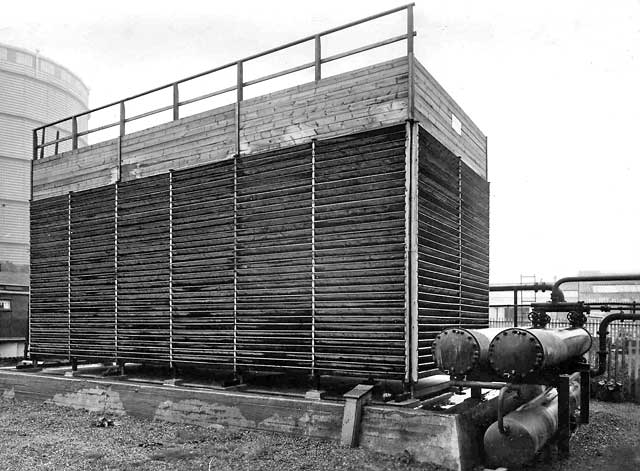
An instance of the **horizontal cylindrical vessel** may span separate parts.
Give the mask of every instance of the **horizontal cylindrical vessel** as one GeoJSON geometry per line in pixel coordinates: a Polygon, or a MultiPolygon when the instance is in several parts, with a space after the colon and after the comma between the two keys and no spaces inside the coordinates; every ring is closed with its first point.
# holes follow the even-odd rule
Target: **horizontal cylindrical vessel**
{"type": "Polygon", "coordinates": [[[443,330],[436,338],[433,343],[434,359],[439,369],[452,375],[464,375],[479,367],[488,366],[488,351],[491,340],[505,329],[501,328],[467,329],[455,327],[443,330]]]}
{"type": "MultiPolygon", "coordinates": [[[[484,447],[488,464],[496,466],[513,467],[519,467],[533,459],[535,455],[556,432],[558,428],[558,393],[554,388],[541,398],[537,398],[506,415],[503,420],[506,433],[500,433],[498,422],[494,422],[486,431],[484,437],[484,447]]],[[[570,404],[571,410],[575,410],[580,397],[580,381],[571,379],[570,388],[570,404]]]]}
{"type": "Polygon", "coordinates": [[[544,369],[564,362],[572,358],[583,355],[590,349],[592,341],[591,335],[583,328],[553,329],[532,329],[510,328],[504,330],[493,338],[488,349],[489,364],[498,375],[509,378],[524,377],[530,374],[540,372],[544,369]]]}

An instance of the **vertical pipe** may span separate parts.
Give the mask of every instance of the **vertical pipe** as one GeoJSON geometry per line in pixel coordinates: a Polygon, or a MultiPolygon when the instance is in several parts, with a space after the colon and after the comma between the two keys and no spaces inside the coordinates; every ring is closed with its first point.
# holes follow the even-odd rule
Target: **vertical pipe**
{"type": "Polygon", "coordinates": [[[315,185],[315,161],[316,141],[314,138],[311,142],[312,147],[311,150],[311,370],[312,376],[315,376],[316,370],[315,333],[316,329],[315,322],[315,313],[316,309],[315,298],[315,282],[316,278],[315,265],[315,185]]]}
{"type": "Polygon", "coordinates": [[[173,120],[175,121],[179,119],[179,84],[174,82],[173,87],[173,120]]]}
{"type": "Polygon", "coordinates": [[[513,293],[514,309],[514,320],[513,327],[518,327],[518,291],[514,289],[513,293]]]}
{"type": "Polygon", "coordinates": [[[118,198],[119,182],[117,181],[114,189],[115,193],[114,198],[114,351],[115,361],[118,362],[118,296],[118,223],[118,198]]]}
{"type": "Polygon", "coordinates": [[[174,310],[173,301],[173,170],[170,168],[168,177],[169,179],[169,294],[169,362],[170,368],[173,368],[173,360],[174,356],[173,351],[173,314],[174,310]]]}
{"type": "Polygon", "coordinates": [[[589,408],[590,404],[590,382],[591,376],[589,371],[580,371],[580,383],[581,387],[580,394],[580,422],[583,424],[588,424],[590,412],[589,408]]]}
{"type": "Polygon", "coordinates": [[[321,36],[316,34],[315,39],[315,81],[321,80],[321,36]]]}
{"type": "Polygon", "coordinates": [[[73,116],[75,117],[72,117],[72,150],[77,150],[78,148],[78,127],[77,116],[73,116]]]}
{"type": "Polygon", "coordinates": [[[557,387],[558,395],[558,430],[557,434],[558,440],[558,451],[561,456],[567,456],[569,452],[570,426],[570,417],[571,413],[570,406],[570,375],[559,375],[557,387]]]}
{"type": "Polygon", "coordinates": [[[414,49],[414,29],[413,6],[412,4],[407,7],[407,49],[408,71],[408,119],[412,120],[415,119],[415,72],[414,49]]]}

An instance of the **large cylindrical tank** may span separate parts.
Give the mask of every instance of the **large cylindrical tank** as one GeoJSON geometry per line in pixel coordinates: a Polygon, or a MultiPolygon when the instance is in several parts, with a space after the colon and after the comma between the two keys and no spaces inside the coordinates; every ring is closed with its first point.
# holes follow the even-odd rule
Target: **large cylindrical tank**
{"type": "Polygon", "coordinates": [[[590,349],[592,341],[591,335],[583,328],[553,329],[532,329],[510,328],[504,330],[491,341],[488,351],[488,355],[490,366],[498,375],[513,379],[526,377],[531,374],[538,373],[548,367],[560,364],[572,358],[581,356],[590,349]]]}
{"type": "MultiPolygon", "coordinates": [[[[498,422],[494,422],[486,431],[484,437],[484,448],[488,464],[495,466],[513,467],[518,468],[533,459],[535,455],[556,432],[558,428],[558,391],[554,389],[542,397],[531,401],[505,416],[503,422],[506,433],[500,433],[498,422]]],[[[570,407],[573,411],[577,406],[580,396],[580,386],[579,375],[570,382],[570,407]]]]}
{"type": "MultiPolygon", "coordinates": [[[[78,77],[62,66],[36,53],[0,43],[0,260],[22,265],[29,264],[29,209],[30,187],[30,161],[32,157],[32,130],[44,124],[88,110],[88,89],[78,77]]],[[[56,131],[60,131],[60,138],[69,135],[71,123],[64,123],[47,133],[46,141],[54,140],[56,131]]],[[[79,131],[86,129],[86,119],[79,119],[79,131]]],[[[69,149],[70,141],[60,144],[59,152],[69,149]]],[[[44,155],[50,155],[55,149],[51,145],[44,155]]]]}
{"type": "Polygon", "coordinates": [[[434,359],[439,369],[451,375],[465,375],[476,369],[488,366],[488,351],[491,340],[505,329],[502,328],[466,329],[456,327],[443,330],[435,339],[433,345],[434,359]]]}

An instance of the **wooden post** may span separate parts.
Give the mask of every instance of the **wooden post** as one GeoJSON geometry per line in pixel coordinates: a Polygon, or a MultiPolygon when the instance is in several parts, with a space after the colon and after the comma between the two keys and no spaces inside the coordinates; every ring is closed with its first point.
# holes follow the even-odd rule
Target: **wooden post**
{"type": "Polygon", "coordinates": [[[121,100],[120,105],[119,130],[118,147],[118,160],[117,177],[117,181],[121,181],[122,157],[122,142],[126,132],[126,115],[125,102],[121,100]]]}
{"type": "Polygon", "coordinates": [[[321,80],[321,36],[316,34],[315,39],[315,82],[321,80]]]}
{"type": "Polygon", "coordinates": [[[43,127],[42,130],[42,134],[40,148],[40,159],[43,159],[44,157],[44,153],[45,149],[44,144],[45,143],[46,127],[43,127]]]}
{"type": "Polygon", "coordinates": [[[360,384],[344,395],[345,401],[341,438],[341,445],[349,447],[354,447],[358,445],[360,431],[362,411],[363,406],[370,400],[374,385],[368,385],[360,384]]]}
{"type": "Polygon", "coordinates": [[[58,153],[59,147],[59,143],[58,141],[60,137],[60,132],[58,129],[56,132],[56,136],[55,141],[56,139],[54,150],[54,155],[57,155],[58,153]]]}
{"type": "Polygon", "coordinates": [[[173,120],[175,121],[179,119],[179,84],[174,82],[173,87],[173,120]]]}
{"type": "Polygon", "coordinates": [[[75,117],[72,117],[72,150],[77,150],[78,148],[78,127],[77,116],[73,116],[75,117]]]}

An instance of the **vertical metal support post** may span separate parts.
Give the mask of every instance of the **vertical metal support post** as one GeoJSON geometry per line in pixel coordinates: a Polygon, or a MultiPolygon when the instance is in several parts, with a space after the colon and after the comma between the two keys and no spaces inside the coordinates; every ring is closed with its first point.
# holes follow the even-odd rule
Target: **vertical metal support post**
{"type": "Polygon", "coordinates": [[[458,231],[457,235],[458,239],[458,255],[459,257],[458,274],[458,325],[462,325],[462,276],[463,272],[462,255],[462,192],[462,157],[458,156],[458,209],[457,207],[458,214],[458,231]]]}
{"type": "Polygon", "coordinates": [[[407,5],[407,54],[414,54],[414,23],[413,4],[407,5]]]}
{"type": "Polygon", "coordinates": [[[405,366],[405,383],[412,385],[418,381],[418,288],[418,175],[419,171],[418,152],[418,124],[412,121],[407,121],[405,128],[405,258],[405,366]]]}
{"type": "Polygon", "coordinates": [[[233,192],[233,239],[234,246],[233,251],[233,313],[233,369],[234,375],[237,375],[237,278],[238,280],[237,269],[237,163],[238,155],[234,155],[234,159],[233,192]]]}
{"type": "Polygon", "coordinates": [[[121,181],[122,157],[122,149],[123,139],[125,135],[126,131],[126,113],[125,102],[121,100],[119,110],[119,128],[118,151],[118,160],[117,177],[117,181],[121,181]]]}
{"type": "Polygon", "coordinates": [[[68,229],[67,250],[67,313],[68,317],[67,321],[68,333],[67,337],[68,345],[68,357],[71,361],[71,289],[71,278],[70,274],[71,258],[71,214],[72,196],[72,192],[68,192],[68,210],[67,214],[68,218],[67,229],[68,229]]]}
{"type": "Polygon", "coordinates": [[[407,8],[407,49],[408,71],[408,120],[415,120],[415,71],[414,48],[414,28],[413,9],[413,5],[409,5],[407,8]]]}
{"type": "Polygon", "coordinates": [[[321,56],[321,35],[315,35],[315,67],[314,65],[315,73],[315,82],[321,80],[321,63],[322,65],[321,56]]]}
{"type": "Polygon", "coordinates": [[[114,353],[116,364],[118,361],[118,288],[119,290],[118,281],[119,274],[118,265],[118,200],[119,182],[115,182],[114,209],[114,353]]]}
{"type": "Polygon", "coordinates": [[[315,185],[315,161],[316,141],[314,138],[311,142],[311,317],[311,373],[314,377],[316,373],[315,334],[316,329],[315,322],[316,307],[315,302],[315,282],[316,278],[315,265],[315,185]]]}
{"type": "Polygon", "coordinates": [[[564,457],[568,456],[569,452],[570,426],[570,417],[571,413],[570,408],[570,375],[560,375],[558,378],[557,388],[558,394],[558,432],[557,437],[558,451],[560,456],[564,457]]]}
{"type": "Polygon", "coordinates": [[[44,157],[45,149],[44,142],[45,144],[46,127],[43,127],[42,130],[42,134],[40,148],[40,159],[43,159],[44,157]]]}
{"type": "Polygon", "coordinates": [[[61,131],[57,130],[55,140],[56,140],[54,150],[54,155],[57,155],[58,153],[59,148],[59,144],[58,140],[60,139],[60,132],[61,131]]]}
{"type": "Polygon", "coordinates": [[[585,424],[589,424],[590,406],[590,381],[591,377],[590,372],[588,369],[585,371],[581,371],[580,374],[580,423],[585,424]]]}
{"type": "Polygon", "coordinates": [[[174,82],[173,87],[173,119],[174,121],[179,120],[179,84],[174,82]]]}
{"type": "Polygon", "coordinates": [[[243,99],[243,88],[244,84],[243,77],[243,62],[238,60],[237,65],[236,104],[235,121],[236,128],[235,131],[236,153],[238,156],[240,153],[240,106],[243,99]]]}
{"type": "Polygon", "coordinates": [[[174,366],[173,363],[173,314],[174,310],[173,301],[173,171],[171,168],[169,171],[169,294],[169,365],[172,370],[174,366]]]}
{"type": "Polygon", "coordinates": [[[518,327],[518,290],[514,290],[513,295],[514,309],[514,318],[513,327],[518,327]]]}
{"type": "Polygon", "coordinates": [[[72,150],[77,150],[78,148],[78,127],[77,116],[73,116],[75,117],[72,117],[72,150]]]}

